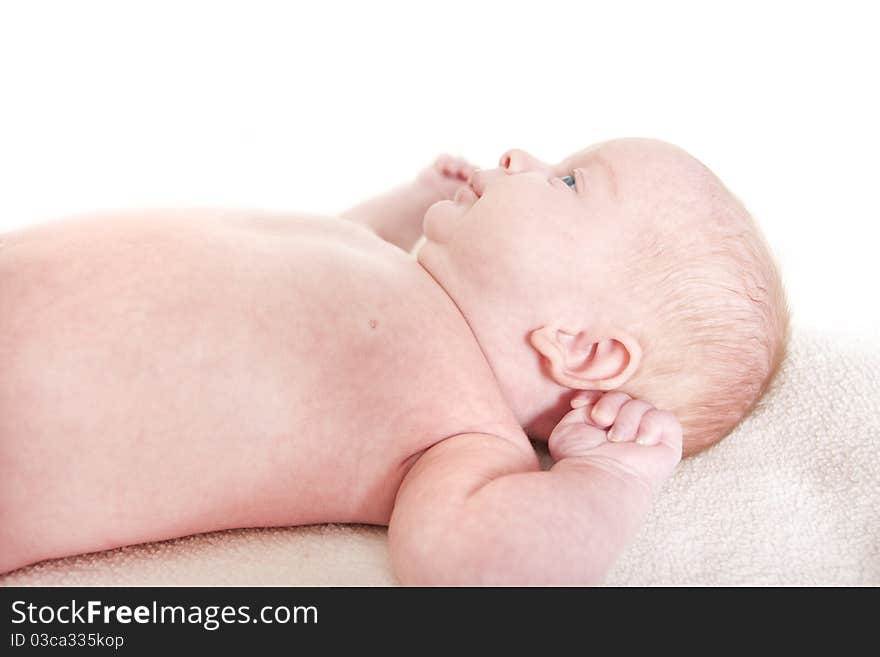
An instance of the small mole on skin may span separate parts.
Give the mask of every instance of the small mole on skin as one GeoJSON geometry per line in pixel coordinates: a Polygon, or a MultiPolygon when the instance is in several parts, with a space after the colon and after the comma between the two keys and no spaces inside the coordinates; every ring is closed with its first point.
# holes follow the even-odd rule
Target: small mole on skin
{"type": "Polygon", "coordinates": [[[374,319],[369,320],[370,329],[375,329],[377,325],[377,321],[374,319]]]}

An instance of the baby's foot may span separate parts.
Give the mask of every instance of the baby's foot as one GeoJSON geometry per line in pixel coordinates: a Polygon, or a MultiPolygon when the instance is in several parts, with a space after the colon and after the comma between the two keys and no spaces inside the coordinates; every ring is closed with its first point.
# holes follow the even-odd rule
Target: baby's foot
{"type": "Polygon", "coordinates": [[[634,496],[643,494],[646,486],[654,493],[670,476],[681,459],[682,439],[682,427],[673,413],[656,409],[646,402],[632,398],[624,392],[585,391],[577,393],[571,402],[572,410],[566,414],[553,431],[548,441],[550,455],[558,462],[570,459],[582,460],[614,475],[618,482],[622,481],[632,487],[634,496]]]}
{"type": "Polygon", "coordinates": [[[446,154],[441,154],[432,165],[426,168],[417,176],[416,184],[428,192],[432,202],[443,200],[451,200],[458,189],[467,182],[471,174],[477,170],[475,166],[463,159],[446,154]]]}

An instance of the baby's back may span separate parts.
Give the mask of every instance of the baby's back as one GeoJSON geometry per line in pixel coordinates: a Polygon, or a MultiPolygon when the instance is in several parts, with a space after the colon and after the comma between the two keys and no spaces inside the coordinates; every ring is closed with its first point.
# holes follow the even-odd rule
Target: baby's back
{"type": "Polygon", "coordinates": [[[39,559],[229,527],[330,522],[387,523],[398,487],[415,455],[446,436],[513,421],[476,342],[454,304],[414,260],[361,227],[331,218],[199,211],[82,219],[9,234],[0,241],[0,510],[1,571],[39,559]]]}

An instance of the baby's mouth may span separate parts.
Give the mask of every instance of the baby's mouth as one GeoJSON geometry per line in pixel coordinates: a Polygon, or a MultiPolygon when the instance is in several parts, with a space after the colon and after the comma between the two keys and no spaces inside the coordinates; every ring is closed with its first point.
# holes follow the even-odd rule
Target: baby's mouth
{"type": "Polygon", "coordinates": [[[472,203],[478,201],[479,195],[468,185],[462,185],[456,192],[452,200],[457,203],[462,202],[467,202],[472,203]]]}
{"type": "Polygon", "coordinates": [[[467,185],[473,192],[477,198],[481,198],[483,194],[484,188],[484,183],[481,177],[475,174],[468,179],[467,185]]]}

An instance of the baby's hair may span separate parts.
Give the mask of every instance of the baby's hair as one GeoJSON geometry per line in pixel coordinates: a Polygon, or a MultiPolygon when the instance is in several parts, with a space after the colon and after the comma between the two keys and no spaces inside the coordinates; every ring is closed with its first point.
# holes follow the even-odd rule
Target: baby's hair
{"type": "Polygon", "coordinates": [[[688,188],[680,194],[667,196],[653,230],[644,233],[630,266],[637,270],[627,276],[638,301],[651,318],[640,337],[644,353],[643,361],[625,391],[675,413],[683,425],[685,456],[705,449],[723,439],[750,413],[772,383],[785,356],[790,330],[789,310],[779,270],[762,233],[742,203],[709,170],[694,160],[698,170],[690,172],[688,188]]]}

